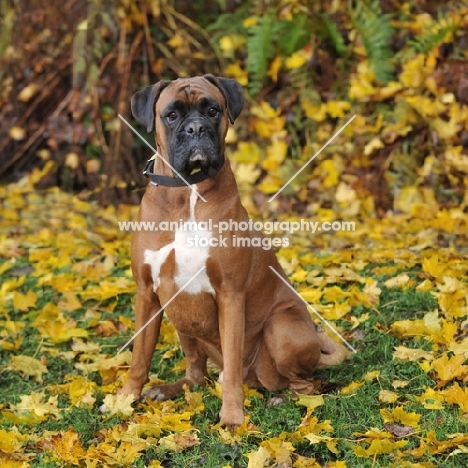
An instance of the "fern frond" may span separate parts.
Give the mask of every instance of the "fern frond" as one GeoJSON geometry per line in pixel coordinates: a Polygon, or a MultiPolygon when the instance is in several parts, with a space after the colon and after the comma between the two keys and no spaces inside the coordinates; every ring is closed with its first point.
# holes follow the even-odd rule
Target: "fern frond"
{"type": "Polygon", "coordinates": [[[273,31],[277,40],[278,48],[284,56],[289,56],[298,50],[303,48],[309,41],[312,33],[312,26],[308,20],[307,15],[304,14],[300,14],[294,17],[294,20],[284,20],[276,21],[273,27],[273,31]]]}
{"type": "Polygon", "coordinates": [[[377,79],[385,84],[393,78],[394,65],[392,60],[393,53],[389,46],[394,30],[390,23],[391,15],[382,13],[378,0],[368,3],[362,0],[358,0],[353,12],[352,7],[352,2],[349,3],[350,9],[351,22],[360,34],[362,40],[368,56],[370,65],[373,67],[377,79]]]}
{"type": "Polygon", "coordinates": [[[439,22],[435,22],[430,26],[425,34],[418,36],[408,42],[409,46],[418,52],[423,54],[427,54],[436,47],[440,46],[444,41],[448,33],[453,36],[460,25],[451,18],[446,16],[439,18],[439,22]]]}
{"type": "Polygon", "coordinates": [[[346,50],[346,47],[343,38],[340,33],[335,23],[328,14],[320,14],[320,19],[322,26],[321,30],[323,31],[324,38],[329,39],[332,43],[336,51],[339,55],[343,55],[346,50]]]}
{"type": "Polygon", "coordinates": [[[258,19],[258,23],[252,26],[248,29],[247,46],[248,57],[247,60],[247,69],[249,76],[249,90],[252,95],[258,94],[262,87],[263,81],[267,71],[269,59],[274,55],[273,32],[273,27],[275,18],[270,14],[258,19]]]}

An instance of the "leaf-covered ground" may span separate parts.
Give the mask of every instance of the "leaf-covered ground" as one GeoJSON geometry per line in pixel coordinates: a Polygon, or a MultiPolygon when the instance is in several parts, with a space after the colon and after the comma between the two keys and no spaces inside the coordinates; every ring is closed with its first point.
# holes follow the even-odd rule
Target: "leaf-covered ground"
{"type": "MultiPolygon", "coordinates": [[[[399,467],[462,466],[468,452],[468,394],[464,384],[468,380],[467,295],[466,232],[457,235],[457,227],[468,224],[468,216],[456,208],[433,213],[424,205],[409,213],[389,214],[382,219],[368,218],[357,224],[355,231],[327,234],[294,233],[290,246],[277,254],[296,288],[359,351],[339,367],[317,372],[317,395],[295,398],[287,392],[280,395],[246,390],[246,421],[233,433],[218,426],[219,392],[214,368],[211,373],[213,381],[171,402],[136,404],[128,397],[114,395],[122,383],[130,358],[130,350],[115,354],[131,335],[135,287],[129,268],[129,235],[118,230],[118,222],[134,219],[137,207],[102,208],[56,189],[45,192],[34,191],[33,183],[42,176],[36,170],[30,176],[1,189],[2,217],[0,257],[1,286],[0,357],[1,412],[0,451],[3,466],[20,467],[90,466],[247,467],[343,467],[372,466],[399,467]]],[[[175,380],[185,367],[173,327],[166,322],[153,364],[151,382],[175,380]]]]}

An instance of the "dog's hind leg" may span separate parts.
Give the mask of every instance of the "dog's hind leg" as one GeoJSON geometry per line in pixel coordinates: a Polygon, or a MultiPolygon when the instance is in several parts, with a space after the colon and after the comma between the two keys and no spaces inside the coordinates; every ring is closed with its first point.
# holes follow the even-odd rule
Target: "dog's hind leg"
{"type": "Polygon", "coordinates": [[[309,394],[314,390],[313,383],[309,380],[312,376],[315,369],[327,365],[339,364],[345,357],[341,346],[322,333],[317,333],[316,328],[307,311],[298,306],[272,315],[265,324],[264,335],[265,343],[277,371],[282,377],[287,379],[289,388],[295,392],[309,394]]]}

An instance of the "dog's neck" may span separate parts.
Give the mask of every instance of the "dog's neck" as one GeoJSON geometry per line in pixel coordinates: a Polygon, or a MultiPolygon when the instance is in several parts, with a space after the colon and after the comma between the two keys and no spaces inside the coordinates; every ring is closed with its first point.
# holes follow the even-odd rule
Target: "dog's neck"
{"type": "MultiPolygon", "coordinates": [[[[195,172],[189,175],[183,175],[178,173],[170,164],[167,157],[162,156],[160,152],[156,151],[152,158],[148,161],[143,171],[143,174],[150,179],[150,184],[171,187],[181,187],[198,184],[208,179],[213,178],[209,176],[201,171],[195,172]]],[[[220,157],[221,165],[220,172],[225,164],[225,159],[224,154],[220,157]]]]}
{"type": "MultiPolygon", "coordinates": [[[[229,159],[226,158],[222,167],[218,173],[213,177],[191,186],[171,187],[160,185],[148,184],[147,191],[147,195],[158,205],[164,207],[166,202],[171,201],[176,204],[187,204],[190,196],[194,189],[207,200],[213,197],[219,197],[223,199],[227,198],[227,193],[238,194],[237,185],[231,167],[229,159]]],[[[169,177],[173,177],[172,173],[169,177]]]]}

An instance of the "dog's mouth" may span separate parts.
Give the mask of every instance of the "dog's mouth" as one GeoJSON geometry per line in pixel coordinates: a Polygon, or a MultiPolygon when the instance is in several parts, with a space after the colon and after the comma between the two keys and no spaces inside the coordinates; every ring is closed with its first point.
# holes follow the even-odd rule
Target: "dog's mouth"
{"type": "Polygon", "coordinates": [[[201,145],[194,145],[184,153],[175,154],[173,160],[173,166],[177,172],[179,174],[184,178],[196,175],[201,172],[208,177],[215,177],[223,164],[224,160],[223,156],[218,156],[218,151],[213,147],[206,148],[201,145]]]}
{"type": "Polygon", "coordinates": [[[190,175],[194,175],[201,172],[212,178],[217,173],[219,169],[219,165],[217,160],[212,160],[207,153],[202,150],[197,148],[192,151],[185,164],[182,174],[190,175]]]}
{"type": "Polygon", "coordinates": [[[193,175],[201,171],[202,171],[202,166],[204,162],[205,162],[207,158],[200,152],[196,152],[194,155],[189,158],[189,164],[190,162],[192,167],[189,173],[189,175],[193,175]]]}
{"type": "Polygon", "coordinates": [[[194,175],[198,173],[202,170],[200,166],[198,166],[193,168],[189,175],[194,175]]]}

